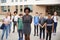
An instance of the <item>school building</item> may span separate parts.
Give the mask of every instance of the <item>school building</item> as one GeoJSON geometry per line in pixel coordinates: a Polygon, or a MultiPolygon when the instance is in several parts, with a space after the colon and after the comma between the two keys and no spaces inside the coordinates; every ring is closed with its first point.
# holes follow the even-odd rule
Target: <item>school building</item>
{"type": "Polygon", "coordinates": [[[59,5],[60,2],[56,0],[52,0],[54,1],[50,0],[51,1],[46,0],[47,1],[39,0],[32,0],[34,1],[30,0],[1,0],[0,3],[0,15],[7,13],[7,12],[11,12],[13,14],[14,11],[17,11],[19,13],[17,14],[22,13],[24,14],[24,9],[25,7],[29,7],[31,10],[31,15],[35,15],[36,12],[41,13],[44,15],[47,15],[49,13],[53,14],[54,11],[57,11],[59,16],[60,14],[59,15],[60,11],[60,3],[59,5]]]}

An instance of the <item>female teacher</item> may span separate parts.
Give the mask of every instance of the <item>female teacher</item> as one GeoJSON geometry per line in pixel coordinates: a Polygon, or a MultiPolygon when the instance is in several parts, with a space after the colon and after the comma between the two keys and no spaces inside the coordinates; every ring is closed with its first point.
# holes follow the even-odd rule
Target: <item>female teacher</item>
{"type": "Polygon", "coordinates": [[[22,19],[23,21],[23,27],[24,25],[23,30],[25,38],[25,40],[30,40],[30,37],[31,29],[32,17],[33,16],[29,15],[30,11],[30,8],[26,7],[24,10],[25,15],[24,15],[22,19]]]}

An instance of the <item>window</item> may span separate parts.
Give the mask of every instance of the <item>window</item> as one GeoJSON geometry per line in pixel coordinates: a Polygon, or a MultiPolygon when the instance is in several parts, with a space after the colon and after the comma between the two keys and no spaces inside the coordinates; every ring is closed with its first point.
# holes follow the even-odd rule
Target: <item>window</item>
{"type": "Polygon", "coordinates": [[[1,3],[6,3],[6,0],[1,0],[1,3]]]}
{"type": "Polygon", "coordinates": [[[26,1],[28,0],[23,0],[26,1]]]}
{"type": "Polygon", "coordinates": [[[23,10],[23,5],[20,5],[20,12],[24,11],[23,10]]]}
{"type": "Polygon", "coordinates": [[[32,13],[33,9],[33,6],[31,5],[24,5],[24,9],[25,7],[29,7],[32,13]]]}
{"type": "Polygon", "coordinates": [[[22,0],[19,1],[22,2],[22,0]]]}
{"type": "Polygon", "coordinates": [[[16,11],[18,12],[18,5],[14,6],[16,7],[16,11]]]}
{"type": "Polygon", "coordinates": [[[10,12],[10,6],[8,6],[8,12],[10,12]]]}
{"type": "Polygon", "coordinates": [[[14,0],[17,2],[18,2],[18,0],[14,0]]]}
{"type": "Polygon", "coordinates": [[[14,0],[11,1],[14,2],[14,0]]]}
{"type": "Polygon", "coordinates": [[[29,9],[30,7],[31,13],[33,10],[33,6],[32,5],[28,5],[29,9]]]}
{"type": "Polygon", "coordinates": [[[3,12],[7,12],[7,10],[6,6],[1,6],[2,13],[3,12]]]}

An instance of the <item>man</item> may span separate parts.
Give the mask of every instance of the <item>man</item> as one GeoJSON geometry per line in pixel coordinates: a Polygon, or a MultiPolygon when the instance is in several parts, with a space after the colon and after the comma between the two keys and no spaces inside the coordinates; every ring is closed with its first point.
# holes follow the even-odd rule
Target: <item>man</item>
{"type": "Polygon", "coordinates": [[[13,23],[13,34],[15,31],[15,27],[17,24],[18,16],[17,15],[17,11],[14,11],[13,23]]]}
{"type": "Polygon", "coordinates": [[[34,17],[34,36],[36,36],[36,30],[37,32],[37,37],[38,35],[38,29],[39,19],[38,12],[36,12],[36,15],[34,17]]]}
{"type": "Polygon", "coordinates": [[[48,17],[45,23],[46,25],[46,40],[48,40],[48,36],[49,36],[49,40],[51,40],[51,35],[53,31],[54,26],[54,22],[52,18],[51,20],[51,14],[48,14],[48,17]]]}
{"type": "Polygon", "coordinates": [[[39,23],[40,29],[40,40],[41,40],[42,33],[43,31],[43,40],[45,39],[45,19],[42,14],[39,19],[39,23]]]}

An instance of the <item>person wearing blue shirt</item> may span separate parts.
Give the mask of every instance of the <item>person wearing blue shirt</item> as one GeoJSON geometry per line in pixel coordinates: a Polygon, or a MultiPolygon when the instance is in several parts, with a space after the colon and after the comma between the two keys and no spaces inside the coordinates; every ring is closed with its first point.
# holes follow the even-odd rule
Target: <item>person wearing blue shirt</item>
{"type": "Polygon", "coordinates": [[[38,29],[39,19],[38,12],[36,12],[36,15],[34,17],[34,36],[36,36],[36,30],[37,32],[37,37],[38,35],[38,29]]]}

